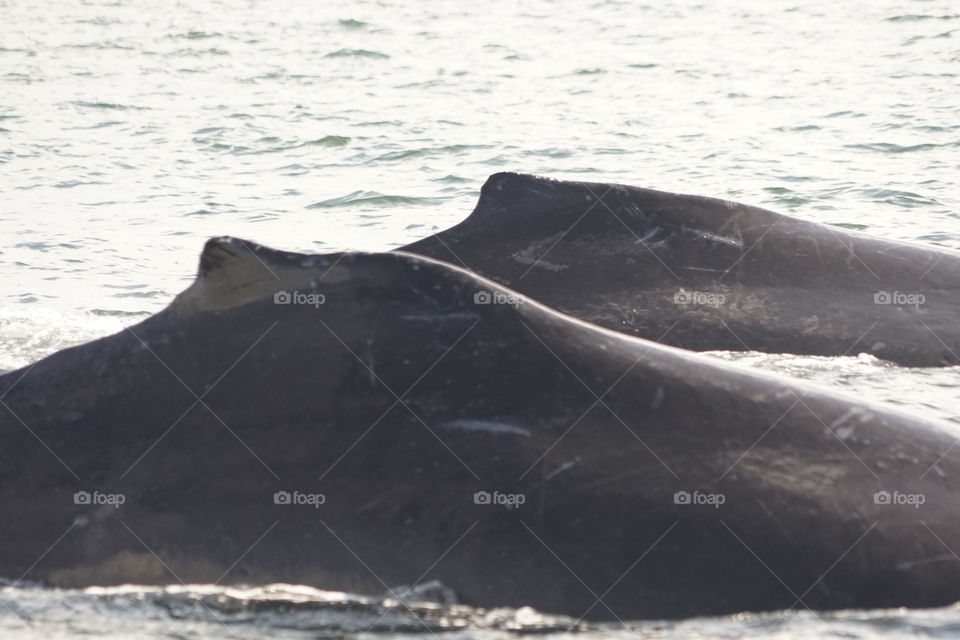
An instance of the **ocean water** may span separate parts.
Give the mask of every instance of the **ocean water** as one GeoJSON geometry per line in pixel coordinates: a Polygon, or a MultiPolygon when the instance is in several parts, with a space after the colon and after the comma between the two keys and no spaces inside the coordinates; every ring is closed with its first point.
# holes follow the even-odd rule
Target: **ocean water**
{"type": "MultiPolygon", "coordinates": [[[[164,3],[135,0],[0,0],[0,370],[23,366],[64,347],[112,333],[163,308],[193,277],[201,245],[209,236],[231,234],[292,251],[389,250],[457,223],[469,213],[488,174],[510,169],[562,178],[615,182],[732,199],[880,236],[960,249],[960,7],[955,0],[758,0],[627,2],[516,1],[403,3],[386,1],[216,0],[164,3]]],[[[323,594],[304,596],[309,605],[276,604],[271,593],[234,594],[211,587],[184,594],[61,592],[14,584],[2,587],[0,637],[303,637],[427,633],[418,621],[369,625],[385,605],[366,601],[327,610],[323,594]],[[181,605],[189,599],[225,602],[223,612],[181,605]]],[[[441,609],[423,614],[432,632],[477,639],[519,632],[565,636],[686,638],[955,636],[960,630],[960,610],[780,614],[576,630],[528,611],[491,613],[441,609]]],[[[830,358],[718,353],[712,356],[793,376],[960,425],[960,369],[906,369],[864,357],[830,358]]]]}

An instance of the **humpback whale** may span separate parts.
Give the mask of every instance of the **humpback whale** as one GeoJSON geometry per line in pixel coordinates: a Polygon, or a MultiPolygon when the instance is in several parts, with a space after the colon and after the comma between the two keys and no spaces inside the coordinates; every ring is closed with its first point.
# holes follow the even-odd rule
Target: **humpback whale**
{"type": "Polygon", "coordinates": [[[281,252],[230,237],[207,242],[196,280],[164,310],[114,335],[67,349],[0,378],[0,576],[70,586],[128,583],[297,583],[364,594],[437,580],[464,602],[484,607],[525,605],[590,620],[668,618],[762,610],[945,605],[960,598],[960,502],[956,500],[960,469],[951,428],[810,386],[584,323],[466,270],[410,253],[309,255],[281,252]]]}
{"type": "Polygon", "coordinates": [[[886,240],[802,220],[735,202],[611,184],[560,181],[528,175],[501,173],[490,176],[471,215],[458,225],[401,249],[460,265],[566,313],[613,330],[693,350],[747,350],[828,356],[865,353],[909,367],[960,364],[960,252],[886,240]]]}

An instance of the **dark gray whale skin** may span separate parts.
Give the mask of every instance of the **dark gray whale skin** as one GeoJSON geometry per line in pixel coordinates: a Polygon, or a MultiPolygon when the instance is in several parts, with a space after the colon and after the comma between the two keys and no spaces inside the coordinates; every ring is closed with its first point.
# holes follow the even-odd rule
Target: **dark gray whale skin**
{"type": "Polygon", "coordinates": [[[960,549],[959,466],[950,427],[580,322],[524,298],[477,305],[477,292],[511,295],[509,290],[461,269],[407,253],[310,256],[275,251],[231,238],[208,241],[196,282],[162,312],[120,333],[60,352],[0,379],[0,575],[66,586],[127,583],[298,583],[371,594],[437,578],[465,602],[485,607],[531,605],[543,611],[604,620],[683,617],[744,611],[945,605],[960,598],[960,563],[949,549],[960,549]],[[277,291],[324,294],[324,304],[274,304],[277,291]],[[324,494],[324,504],[274,504],[277,491],[324,494]],[[523,505],[476,504],[477,491],[523,495],[523,505]],[[75,503],[78,491],[101,494],[90,504],[75,503]],[[125,497],[118,507],[103,502],[106,494],[125,497]]]}
{"type": "Polygon", "coordinates": [[[960,364],[960,252],[890,241],[797,219],[740,203],[619,185],[565,181],[502,172],[487,179],[474,212],[460,224],[401,249],[458,264],[571,315],[614,330],[692,350],[751,350],[825,356],[865,353],[906,366],[936,366],[960,364]],[[676,295],[698,300],[706,303],[677,304],[676,295]]]}

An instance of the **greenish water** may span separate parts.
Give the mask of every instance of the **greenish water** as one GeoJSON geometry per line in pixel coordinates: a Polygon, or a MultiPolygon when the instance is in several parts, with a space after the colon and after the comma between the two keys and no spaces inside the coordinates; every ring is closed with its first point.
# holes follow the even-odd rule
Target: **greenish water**
{"type": "MultiPolygon", "coordinates": [[[[229,233],[287,250],[320,251],[394,248],[451,225],[467,216],[487,175],[510,169],[562,178],[618,182],[738,200],[808,219],[887,237],[960,248],[960,6],[951,0],[657,2],[350,2],[199,0],[188,3],[0,0],[0,370],[22,366],[66,346],[105,335],[160,309],[191,281],[204,239],[229,233]]],[[[223,625],[157,599],[7,587],[0,598],[1,637],[295,637],[392,632],[388,626],[363,627],[372,603],[335,623],[254,608],[223,625]]],[[[956,636],[960,617],[953,608],[934,611],[771,615],[584,630],[579,635],[681,638],[956,636]]],[[[934,417],[960,422],[960,370],[909,370],[862,358],[825,359],[753,354],[713,354],[722,358],[799,377],[934,417]]],[[[471,613],[443,633],[473,638],[511,633],[509,624],[487,624],[471,613]]],[[[549,635],[568,635],[561,623],[549,635]]]]}

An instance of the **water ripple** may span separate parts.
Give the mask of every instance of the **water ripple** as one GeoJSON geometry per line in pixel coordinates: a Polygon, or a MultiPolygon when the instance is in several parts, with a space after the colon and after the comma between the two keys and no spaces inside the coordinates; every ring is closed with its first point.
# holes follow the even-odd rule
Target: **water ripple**
{"type": "Polygon", "coordinates": [[[314,203],[305,208],[312,209],[363,206],[390,207],[404,205],[437,205],[448,199],[441,197],[416,197],[393,195],[386,195],[370,191],[357,191],[343,196],[314,203]]]}

